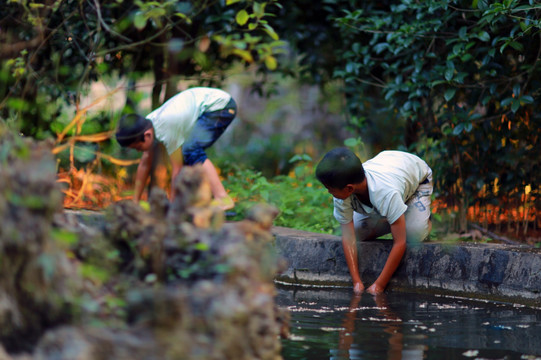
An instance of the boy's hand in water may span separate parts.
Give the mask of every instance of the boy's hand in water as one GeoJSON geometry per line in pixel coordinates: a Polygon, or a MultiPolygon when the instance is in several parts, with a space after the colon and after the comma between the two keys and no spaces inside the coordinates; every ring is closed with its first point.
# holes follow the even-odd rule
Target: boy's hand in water
{"type": "Polygon", "coordinates": [[[363,293],[365,289],[364,284],[361,282],[356,282],[353,287],[354,293],[355,295],[359,295],[363,293]]]}
{"type": "Polygon", "coordinates": [[[380,286],[375,283],[371,285],[367,290],[370,294],[375,295],[381,294],[384,292],[384,288],[380,286]]]}

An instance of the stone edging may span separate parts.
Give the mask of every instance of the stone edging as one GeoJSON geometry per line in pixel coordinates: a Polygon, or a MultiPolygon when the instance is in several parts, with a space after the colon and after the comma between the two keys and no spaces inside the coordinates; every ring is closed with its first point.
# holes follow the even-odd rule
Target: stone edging
{"type": "MultiPolygon", "coordinates": [[[[434,242],[408,247],[404,258],[389,284],[389,290],[427,292],[521,303],[541,307],[541,249],[528,247],[492,244],[470,244],[450,245],[434,242]]],[[[299,285],[351,287],[351,280],[344,257],[340,237],[331,235],[319,234],[278,227],[273,229],[277,251],[288,263],[288,269],[275,279],[283,284],[299,285]]],[[[389,239],[358,243],[359,263],[359,270],[364,283],[369,284],[374,281],[383,267],[392,244],[389,239]]]]}

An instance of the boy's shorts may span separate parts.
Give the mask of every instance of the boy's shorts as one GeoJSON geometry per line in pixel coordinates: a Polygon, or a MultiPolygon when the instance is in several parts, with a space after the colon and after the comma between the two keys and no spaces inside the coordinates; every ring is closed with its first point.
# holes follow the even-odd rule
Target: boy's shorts
{"type": "MultiPolygon", "coordinates": [[[[411,244],[423,241],[429,236],[431,230],[430,209],[433,186],[432,172],[431,171],[424,182],[420,184],[413,195],[406,201],[407,209],[405,213],[407,242],[411,244]]],[[[366,215],[355,212],[353,220],[355,228],[356,236],[359,241],[371,240],[391,232],[390,226],[386,219],[379,215],[366,215]]]]}
{"type": "Polygon", "coordinates": [[[237,107],[235,102],[232,97],[225,108],[221,110],[210,112],[206,112],[200,115],[195,124],[194,128],[182,148],[182,151],[185,165],[193,165],[199,163],[203,163],[207,158],[205,150],[213,144],[223,133],[235,117],[237,113],[237,107]]]}

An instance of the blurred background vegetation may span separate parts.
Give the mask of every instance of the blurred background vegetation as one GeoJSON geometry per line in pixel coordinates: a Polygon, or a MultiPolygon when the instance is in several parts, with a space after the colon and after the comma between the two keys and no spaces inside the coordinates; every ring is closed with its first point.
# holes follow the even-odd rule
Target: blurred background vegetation
{"type": "Polygon", "coordinates": [[[211,158],[220,168],[227,188],[237,200],[239,217],[249,201],[269,201],[282,210],[276,224],[314,231],[336,233],[331,198],[313,177],[313,168],[323,154],[334,146],[349,145],[364,161],[385,149],[400,149],[418,154],[429,163],[435,172],[434,217],[446,231],[467,232],[470,224],[534,244],[538,240],[540,193],[538,170],[541,121],[539,107],[541,35],[541,8],[534,0],[470,1],[424,0],[382,0],[262,1],[240,0],[200,1],[0,0],[0,121],[24,136],[55,141],[59,180],[65,184],[66,207],[99,209],[128,196],[138,154],[120,148],[111,137],[119,117],[128,111],[149,112],[175,93],[192,85],[222,87],[233,95],[239,105],[239,117],[212,150],[211,158]]]}

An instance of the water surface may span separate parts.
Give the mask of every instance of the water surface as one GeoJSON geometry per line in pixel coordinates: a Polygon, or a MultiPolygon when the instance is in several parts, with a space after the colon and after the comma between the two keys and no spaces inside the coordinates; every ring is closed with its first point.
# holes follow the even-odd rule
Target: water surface
{"type": "Polygon", "coordinates": [[[287,307],[290,311],[290,337],[282,341],[284,359],[497,359],[541,359],[541,310],[525,306],[460,298],[391,292],[375,297],[369,294],[355,297],[349,289],[330,289],[320,290],[278,287],[278,305],[287,307]]]}

